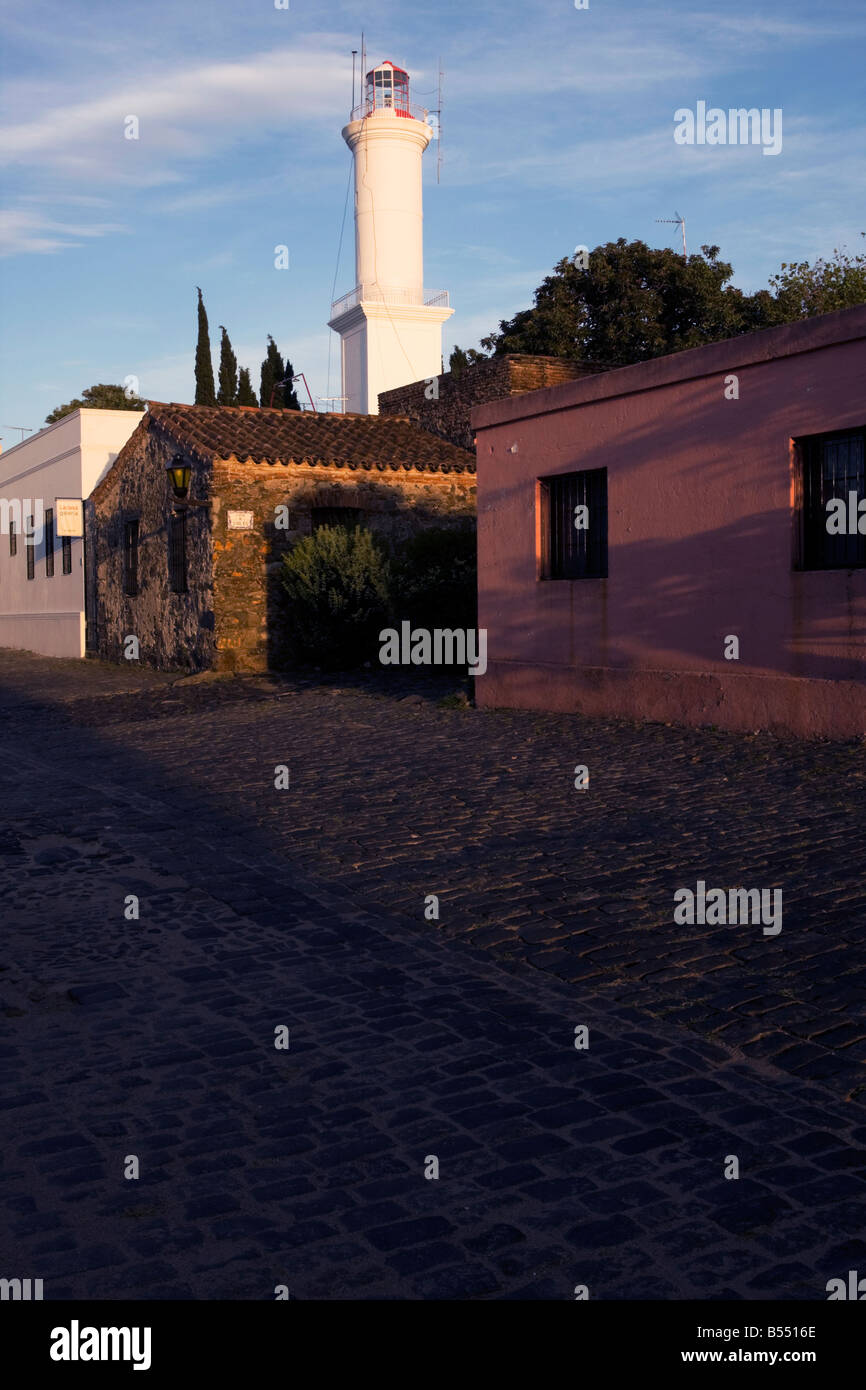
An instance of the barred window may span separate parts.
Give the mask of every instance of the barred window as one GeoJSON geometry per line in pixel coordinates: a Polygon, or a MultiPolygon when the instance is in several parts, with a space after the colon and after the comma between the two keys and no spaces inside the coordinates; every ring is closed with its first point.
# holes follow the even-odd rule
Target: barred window
{"type": "Polygon", "coordinates": [[[540,479],[541,533],[541,578],[548,579],[606,578],[608,574],[608,553],[607,468],[598,468],[540,479]]]}
{"type": "Polygon", "coordinates": [[[45,551],[46,577],[54,577],[54,549],[55,545],[54,526],[54,516],[52,507],[45,510],[45,551]]]}
{"type": "Polygon", "coordinates": [[[139,519],[131,519],[124,522],[123,577],[123,585],[124,593],[128,596],[136,596],[138,592],[138,560],[139,538],[139,519]]]}
{"type": "Polygon", "coordinates": [[[29,581],[35,579],[35,547],[34,518],[31,514],[28,519],[25,536],[26,570],[26,576],[29,581]]]}
{"type": "Polygon", "coordinates": [[[170,589],[176,593],[187,593],[187,512],[181,511],[172,514],[169,525],[169,554],[168,556],[170,589]]]}
{"type": "Polygon", "coordinates": [[[65,576],[72,573],[72,538],[69,536],[61,536],[62,563],[62,572],[65,576]]]}
{"type": "Polygon", "coordinates": [[[866,427],[807,437],[797,441],[800,473],[796,526],[797,549],[794,567],[807,570],[866,568],[866,427]]]}
{"type": "Polygon", "coordinates": [[[17,537],[14,519],[10,519],[9,524],[9,550],[10,556],[17,556],[17,537]]]}

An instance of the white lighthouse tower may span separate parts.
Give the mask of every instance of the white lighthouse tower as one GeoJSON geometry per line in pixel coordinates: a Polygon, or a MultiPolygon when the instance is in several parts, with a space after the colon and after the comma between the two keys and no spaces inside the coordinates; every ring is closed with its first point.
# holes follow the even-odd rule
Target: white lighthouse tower
{"type": "Polygon", "coordinates": [[[447,292],[424,290],[423,263],[422,156],[433,135],[426,112],[410,106],[408,73],[387,60],[366,74],[366,95],[341,133],[354,155],[356,288],[333,304],[329,326],[341,336],[343,409],[350,412],[377,414],[379,392],[441,373],[442,365],[442,323],[452,315],[447,292]]]}

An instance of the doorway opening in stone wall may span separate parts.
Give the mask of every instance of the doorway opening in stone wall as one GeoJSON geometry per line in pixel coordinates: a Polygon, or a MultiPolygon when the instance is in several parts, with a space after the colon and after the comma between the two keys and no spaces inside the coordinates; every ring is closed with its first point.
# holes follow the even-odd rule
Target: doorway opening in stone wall
{"type": "Polygon", "coordinates": [[[344,526],[350,529],[365,524],[365,513],[361,508],[351,507],[331,507],[325,506],[311,508],[311,522],[313,531],[325,526],[344,526]]]}
{"type": "Polygon", "coordinates": [[[85,623],[85,655],[93,657],[98,656],[97,614],[98,610],[96,576],[92,566],[92,558],[88,541],[87,528],[82,538],[82,556],[85,623]]]}

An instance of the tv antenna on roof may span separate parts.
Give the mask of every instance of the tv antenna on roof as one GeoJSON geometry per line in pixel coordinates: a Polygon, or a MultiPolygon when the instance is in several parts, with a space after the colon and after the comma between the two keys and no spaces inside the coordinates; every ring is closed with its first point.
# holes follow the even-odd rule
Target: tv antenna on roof
{"type": "Polygon", "coordinates": [[[0,428],[13,429],[20,432],[21,436],[19,442],[23,442],[25,435],[33,432],[32,427],[8,426],[0,426],[0,428]]]}
{"type": "Polygon", "coordinates": [[[675,217],[671,219],[655,219],[657,223],[665,223],[680,226],[682,234],[683,256],[687,257],[685,226],[685,222],[678,212],[675,212],[675,217]]]}

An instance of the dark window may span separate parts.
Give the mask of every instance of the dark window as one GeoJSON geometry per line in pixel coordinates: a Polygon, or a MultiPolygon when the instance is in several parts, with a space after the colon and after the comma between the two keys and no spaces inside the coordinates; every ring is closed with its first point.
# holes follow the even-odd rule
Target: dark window
{"type": "Polygon", "coordinates": [[[15,524],[14,520],[10,519],[9,526],[9,552],[11,557],[17,555],[17,535],[15,529],[15,524]]]}
{"type": "Polygon", "coordinates": [[[65,576],[72,573],[72,538],[64,535],[61,539],[62,561],[62,572],[65,576]]]}
{"type": "Polygon", "coordinates": [[[25,536],[26,568],[26,576],[29,581],[35,579],[35,550],[34,519],[32,514],[28,519],[25,536]]]}
{"type": "Polygon", "coordinates": [[[343,526],[351,529],[362,523],[363,514],[362,509],[349,507],[318,507],[311,510],[312,527],[313,531],[324,526],[334,527],[343,526]]]}
{"type": "Polygon", "coordinates": [[[807,570],[866,568],[866,508],[861,512],[858,507],[866,498],[866,427],[808,437],[798,441],[800,472],[796,567],[807,570]],[[840,533],[829,532],[828,524],[840,528],[840,533]],[[835,500],[837,505],[828,510],[828,503],[835,500]]]}
{"type": "Polygon", "coordinates": [[[136,596],[138,592],[138,565],[139,523],[137,519],[125,521],[124,528],[123,585],[125,594],[129,596],[136,596]]]}
{"type": "Polygon", "coordinates": [[[54,577],[54,550],[55,542],[53,509],[49,508],[45,512],[45,549],[46,577],[54,577]]]}
{"type": "Polygon", "coordinates": [[[187,593],[187,560],[186,527],[187,513],[183,511],[172,514],[169,525],[169,580],[171,590],[176,593],[187,593]]]}
{"type": "Polygon", "coordinates": [[[607,468],[599,468],[541,479],[541,577],[547,579],[607,578],[608,573],[607,540],[608,525],[607,508],[607,468]]]}

